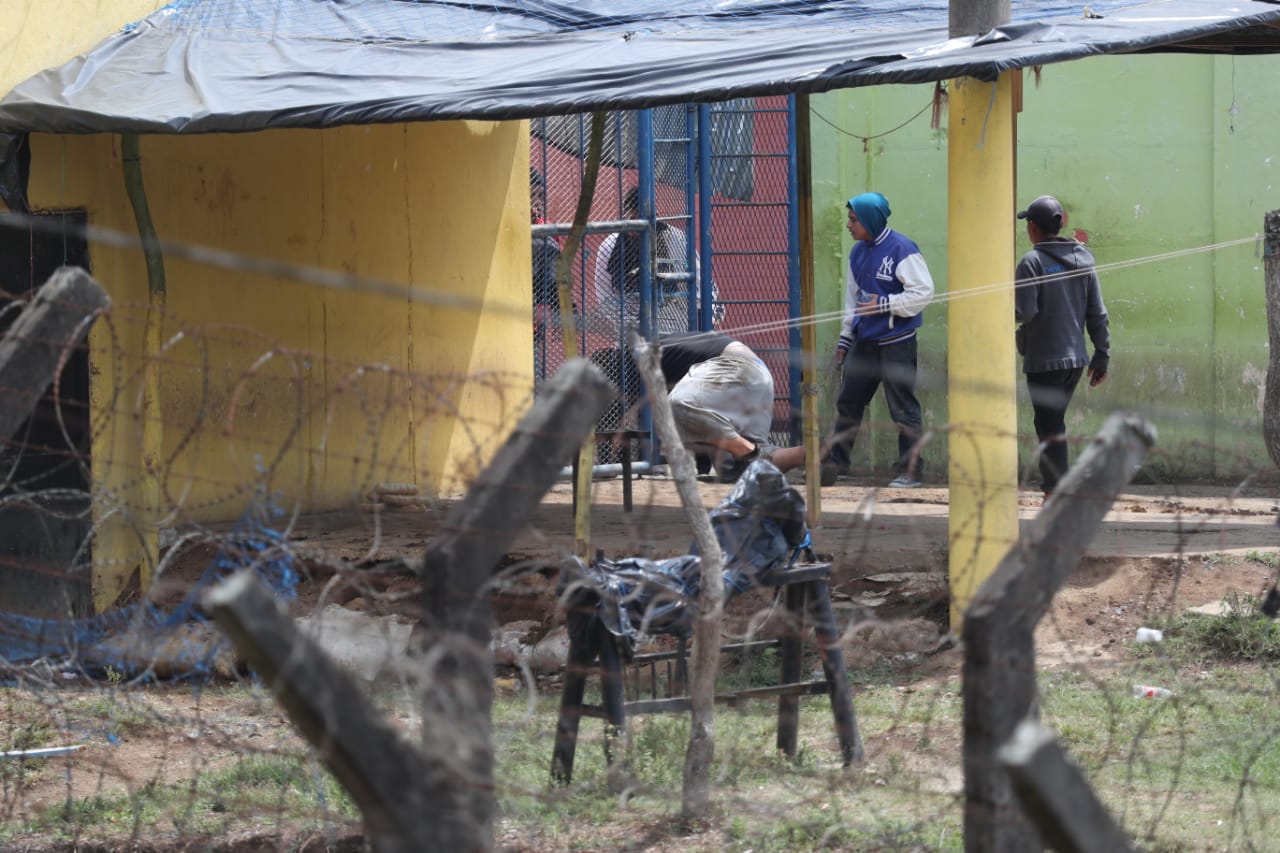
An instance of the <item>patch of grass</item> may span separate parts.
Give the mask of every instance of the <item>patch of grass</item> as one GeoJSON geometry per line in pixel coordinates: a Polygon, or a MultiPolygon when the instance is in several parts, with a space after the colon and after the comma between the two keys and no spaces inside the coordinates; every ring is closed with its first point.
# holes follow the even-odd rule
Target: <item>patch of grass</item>
{"type": "Polygon", "coordinates": [[[64,841],[83,838],[90,829],[100,836],[117,837],[131,833],[136,827],[150,825],[159,819],[168,796],[162,787],[151,781],[133,795],[121,794],[102,795],[72,800],[46,810],[37,816],[26,829],[34,830],[51,840],[64,841]]]}
{"type": "Polygon", "coordinates": [[[1261,615],[1259,609],[1260,601],[1253,596],[1233,594],[1223,599],[1224,611],[1219,615],[1183,613],[1161,620],[1160,626],[1165,634],[1165,641],[1158,646],[1145,647],[1141,653],[1148,656],[1168,655],[1176,662],[1203,662],[1207,661],[1273,663],[1280,662],[1280,621],[1261,615]]]}
{"type": "MultiPolygon", "coordinates": [[[[37,710],[35,713],[25,714],[12,718],[6,718],[0,731],[0,742],[4,751],[16,751],[37,749],[56,744],[58,740],[57,733],[48,715],[37,710]]],[[[13,787],[21,789],[37,781],[42,775],[48,764],[47,759],[26,759],[17,761],[0,760],[0,784],[6,789],[13,787]]]]}
{"type": "Polygon", "coordinates": [[[261,805],[264,801],[274,801],[274,807],[285,813],[301,817],[317,814],[317,810],[332,811],[344,817],[356,817],[359,811],[343,787],[321,766],[304,754],[296,755],[262,755],[246,756],[227,768],[202,775],[198,781],[196,792],[201,808],[213,812],[235,812],[253,804],[261,805]]]}
{"type": "MultiPolygon", "coordinates": [[[[778,684],[780,676],[780,656],[778,647],[765,647],[743,650],[723,658],[717,686],[717,691],[726,692],[778,684]]],[[[807,662],[802,664],[802,672],[804,667],[807,662]]]]}
{"type": "Polygon", "coordinates": [[[1196,841],[1195,849],[1227,849],[1247,834],[1274,834],[1280,825],[1269,806],[1280,787],[1280,689],[1264,671],[1242,672],[1220,679],[1208,671],[1191,676],[1164,661],[1142,660],[1099,681],[1076,673],[1060,673],[1040,680],[1044,722],[1052,728],[1094,785],[1101,799],[1131,834],[1149,849],[1173,850],[1189,838],[1196,841]],[[1176,691],[1172,700],[1134,698],[1131,683],[1159,684],[1176,691]]]}
{"type": "Polygon", "coordinates": [[[1246,553],[1246,560],[1252,562],[1274,569],[1280,568],[1280,553],[1273,551],[1262,552],[1254,550],[1246,553]]]}
{"type": "MultiPolygon", "coordinates": [[[[776,702],[762,701],[717,710],[712,817],[697,831],[678,828],[688,721],[682,714],[630,719],[632,738],[629,772],[611,780],[603,761],[601,720],[582,720],[573,785],[565,790],[548,785],[557,696],[542,695],[532,708],[515,700],[499,700],[494,727],[505,740],[499,749],[501,831],[538,849],[594,850],[649,846],[697,851],[884,850],[962,850],[961,681],[951,674],[938,680],[877,684],[865,678],[854,692],[855,707],[867,751],[865,762],[841,771],[827,697],[802,699],[799,756],[790,761],[775,750],[776,702]]],[[[1039,680],[1042,715],[1097,790],[1099,797],[1138,845],[1154,850],[1271,849],[1280,822],[1270,805],[1280,791],[1280,684],[1258,658],[1225,657],[1221,640],[1194,632],[1201,617],[1168,619],[1164,644],[1131,647],[1133,658],[1101,668],[1043,671],[1039,680]],[[1160,701],[1134,697],[1132,684],[1157,684],[1175,691],[1176,699],[1160,701]]],[[[1247,639],[1255,629],[1252,602],[1243,599],[1216,621],[1246,620],[1234,633],[1247,639]]]]}
{"type": "Polygon", "coordinates": [[[0,823],[0,839],[11,840],[34,832],[50,841],[84,840],[89,837],[108,845],[143,833],[150,839],[168,833],[187,840],[218,837],[261,821],[265,814],[276,825],[322,828],[338,821],[352,821],[360,816],[352,800],[336,781],[306,754],[294,755],[250,755],[226,768],[199,774],[195,778],[166,784],[152,778],[133,793],[105,793],[94,796],[72,799],[47,809],[24,823],[0,823]]]}
{"type": "Polygon", "coordinates": [[[1212,570],[1229,562],[1229,558],[1225,555],[1214,553],[1204,554],[1200,559],[1204,569],[1212,570]]]}
{"type": "Polygon", "coordinates": [[[566,789],[550,785],[550,763],[558,696],[537,696],[531,713],[527,699],[501,697],[494,705],[501,836],[518,838],[531,849],[598,850],[661,844],[653,839],[673,838],[684,851],[780,851],[826,849],[856,850],[959,849],[960,811],[952,791],[937,792],[920,769],[924,760],[938,766],[959,756],[938,757],[934,743],[947,742],[946,751],[954,750],[956,719],[943,720],[943,708],[955,709],[954,697],[943,698],[928,690],[906,692],[887,687],[854,697],[865,738],[892,738],[912,746],[912,759],[894,749],[869,749],[868,762],[847,770],[841,769],[829,701],[825,695],[801,699],[799,750],[793,760],[776,751],[776,700],[758,700],[717,707],[713,802],[716,814],[702,830],[681,829],[679,818],[689,723],[687,715],[641,715],[630,720],[631,746],[627,771],[611,777],[603,758],[603,721],[589,717],[581,720],[572,785],[566,789]],[[953,729],[947,736],[925,733],[929,727],[953,729]]]}
{"type": "Polygon", "coordinates": [[[88,697],[71,700],[65,703],[65,710],[69,718],[82,728],[99,729],[110,737],[117,737],[170,725],[149,706],[133,699],[128,693],[115,690],[107,690],[88,697]]]}
{"type": "Polygon", "coordinates": [[[16,724],[4,727],[0,740],[4,744],[3,751],[36,749],[53,744],[57,736],[48,715],[38,715],[16,724]]]}
{"type": "Polygon", "coordinates": [[[891,687],[899,685],[905,680],[909,680],[909,676],[904,676],[904,667],[900,662],[896,662],[886,657],[878,657],[871,663],[864,666],[855,667],[849,670],[849,676],[850,684],[856,689],[866,687],[891,687]]]}

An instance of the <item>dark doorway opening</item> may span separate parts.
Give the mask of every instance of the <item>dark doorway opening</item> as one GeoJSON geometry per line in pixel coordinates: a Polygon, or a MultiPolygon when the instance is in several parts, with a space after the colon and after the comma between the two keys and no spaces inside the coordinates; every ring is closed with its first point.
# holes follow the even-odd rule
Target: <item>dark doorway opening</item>
{"type": "MultiPolygon", "coordinates": [[[[0,443],[0,609],[33,616],[74,617],[89,615],[92,609],[90,536],[92,523],[89,495],[89,361],[87,344],[69,353],[56,384],[45,390],[34,412],[12,437],[0,443]]],[[[0,335],[7,331],[20,313],[22,301],[29,300],[58,267],[71,265],[89,269],[88,246],[84,236],[88,217],[84,211],[61,211],[22,216],[0,214],[0,335]]]]}

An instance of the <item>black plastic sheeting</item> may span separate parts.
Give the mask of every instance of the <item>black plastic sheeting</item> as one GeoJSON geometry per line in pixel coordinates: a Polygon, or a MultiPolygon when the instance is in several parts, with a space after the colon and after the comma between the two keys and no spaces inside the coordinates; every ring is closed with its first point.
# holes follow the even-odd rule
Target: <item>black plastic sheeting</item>
{"type": "MultiPolygon", "coordinates": [[[[635,557],[617,560],[597,559],[587,566],[575,557],[562,566],[558,591],[569,614],[568,629],[581,642],[591,646],[588,639],[599,626],[614,637],[624,658],[630,659],[641,635],[689,636],[695,619],[701,580],[701,559],[694,546],[690,554],[661,561],[635,557]]],[[[797,490],[789,485],[778,468],[766,460],[752,462],[723,501],[708,514],[724,558],[723,579],[726,601],[759,585],[768,583],[774,575],[787,569],[809,547],[810,537],[805,521],[805,503],[797,490]]]]}
{"type": "Polygon", "coordinates": [[[221,132],[445,119],[510,119],[769,94],[807,92],[886,83],[920,83],[965,76],[992,79],[1002,71],[1101,54],[1181,50],[1263,54],[1280,49],[1279,0],[1013,0],[1011,23],[980,38],[949,39],[947,0],[681,0],[577,0],[509,0],[484,4],[437,0],[179,0],[105,40],[87,54],[22,82],[0,101],[0,132],[221,132]]]}

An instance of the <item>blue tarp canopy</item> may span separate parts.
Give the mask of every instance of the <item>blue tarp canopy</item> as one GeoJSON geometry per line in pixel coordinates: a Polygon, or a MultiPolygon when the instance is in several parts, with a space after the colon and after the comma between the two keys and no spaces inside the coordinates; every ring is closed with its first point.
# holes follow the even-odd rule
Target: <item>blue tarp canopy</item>
{"type": "Polygon", "coordinates": [[[992,79],[1002,71],[1102,54],[1174,51],[1265,53],[1280,50],[1279,0],[1130,0],[1013,0],[1011,24],[980,36],[949,39],[947,0],[680,0],[509,0],[486,3],[428,0],[178,0],[104,40],[85,54],[22,82],[0,101],[0,132],[215,132],[446,119],[513,119],[767,94],[809,92],[886,83],[920,83],[965,76],[992,79]]]}

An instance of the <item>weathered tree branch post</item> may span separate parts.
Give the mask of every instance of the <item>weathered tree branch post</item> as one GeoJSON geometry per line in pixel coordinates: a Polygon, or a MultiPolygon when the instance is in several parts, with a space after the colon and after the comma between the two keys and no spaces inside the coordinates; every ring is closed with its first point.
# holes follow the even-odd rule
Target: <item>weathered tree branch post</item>
{"type": "Polygon", "coordinates": [[[1058,853],[1095,853],[1101,851],[1124,853],[1133,849],[1129,839],[1097,798],[1090,785],[1062,748],[1053,733],[1030,718],[1020,723],[1011,739],[997,752],[997,757],[1010,776],[1014,790],[1025,813],[1037,828],[1044,841],[1058,853]]]}
{"type": "Polygon", "coordinates": [[[0,440],[8,440],[34,410],[40,398],[56,377],[67,352],[83,340],[97,314],[111,304],[107,292],[84,270],[77,267],[61,267],[49,278],[0,340],[0,389],[4,403],[0,408],[0,440]]]}
{"type": "Polygon", "coordinates": [[[471,826],[459,826],[458,844],[437,842],[437,849],[491,850],[494,795],[491,714],[494,663],[490,646],[493,622],[489,585],[493,569],[531,517],[570,456],[594,430],[597,420],[616,392],[601,370],[583,358],[566,361],[543,389],[534,406],[442,524],[443,534],[429,546],[423,560],[423,622],[436,665],[426,674],[423,718],[429,722],[423,733],[429,760],[437,771],[433,787],[448,818],[471,826]]]}
{"type": "Polygon", "coordinates": [[[658,348],[636,337],[632,340],[635,359],[645,386],[654,426],[658,433],[682,502],[688,516],[701,557],[701,585],[697,602],[697,618],[695,622],[690,693],[691,707],[691,728],[684,768],[682,800],[682,814],[686,819],[706,816],[710,802],[710,778],[715,749],[714,711],[715,683],[718,671],[724,600],[723,583],[723,556],[698,490],[694,460],[683,444],[676,427],[660,366],[658,348]]]}
{"type": "Polygon", "coordinates": [[[1264,219],[1264,269],[1265,297],[1269,338],[1269,357],[1263,408],[1263,434],[1265,443],[1273,464],[1280,466],[1280,209],[1266,212],[1264,219]]]}
{"type": "Polygon", "coordinates": [[[360,809],[371,846],[379,853],[411,853],[432,848],[437,838],[472,840],[476,835],[456,815],[440,814],[445,805],[435,800],[432,769],[420,751],[407,744],[367,699],[353,677],[330,659],[317,642],[300,630],[270,590],[247,568],[207,592],[206,603],[224,632],[271,691],[302,736],[311,744],[360,809]],[[433,824],[432,816],[444,816],[438,825],[433,824]]]}
{"type": "Polygon", "coordinates": [[[417,853],[422,850],[485,851],[492,849],[494,797],[491,728],[493,662],[489,644],[493,625],[488,586],[495,565],[530,519],[544,494],[613,397],[613,387],[596,367],[582,358],[566,362],[545,386],[530,410],[444,522],[442,535],[428,547],[421,566],[424,590],[423,621],[429,633],[424,684],[422,749],[405,742],[379,715],[350,678],[297,629],[268,592],[247,573],[241,573],[208,593],[208,606],[240,651],[277,695],[293,721],[363,811],[374,848],[382,853],[417,853]]]}
{"type": "Polygon", "coordinates": [[[1059,484],[1059,488],[977,592],[964,617],[963,713],[965,788],[965,850],[986,853],[1011,853],[1043,849],[1043,842],[1015,800],[1008,773],[997,763],[996,754],[1023,720],[1034,714],[1035,681],[1034,630],[1072,569],[1076,567],[1119,491],[1127,484],[1155,441],[1155,429],[1135,415],[1112,415],[1059,484]]]}

